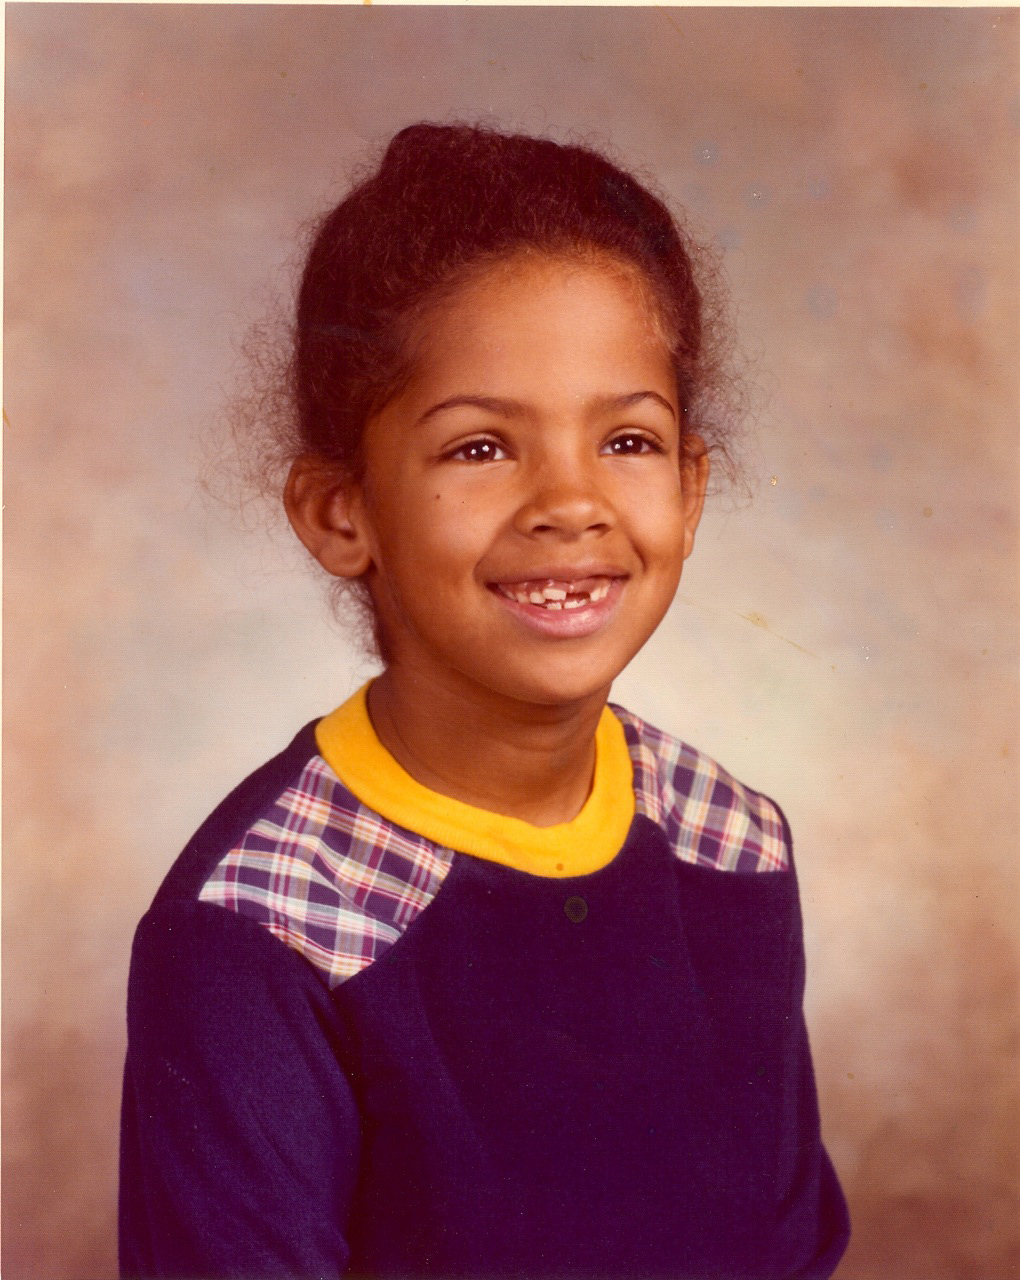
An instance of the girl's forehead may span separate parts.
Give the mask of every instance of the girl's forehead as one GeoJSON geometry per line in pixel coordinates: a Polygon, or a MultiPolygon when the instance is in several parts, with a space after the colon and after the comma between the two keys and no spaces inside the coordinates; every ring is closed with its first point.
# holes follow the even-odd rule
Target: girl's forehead
{"type": "Polygon", "coordinates": [[[555,339],[557,346],[568,344],[572,335],[589,342],[601,330],[608,341],[624,327],[630,336],[668,352],[672,349],[664,317],[650,281],[638,267],[601,253],[557,254],[524,251],[477,266],[439,292],[419,317],[414,352],[420,362],[444,358],[451,344],[476,346],[487,341],[505,355],[526,344],[529,336],[555,339]]]}
{"type": "Polygon", "coordinates": [[[409,352],[409,377],[396,399],[408,412],[421,411],[424,404],[458,396],[505,397],[547,407],[618,397],[649,389],[675,402],[675,370],[658,312],[635,272],[608,262],[531,256],[495,264],[463,281],[421,319],[409,352]]]}

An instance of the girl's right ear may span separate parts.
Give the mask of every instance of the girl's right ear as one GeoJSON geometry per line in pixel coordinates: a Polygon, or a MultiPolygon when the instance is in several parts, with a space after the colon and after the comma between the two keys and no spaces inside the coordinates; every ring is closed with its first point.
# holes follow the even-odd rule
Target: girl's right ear
{"type": "Polygon", "coordinates": [[[338,476],[336,469],[314,455],[304,453],[292,464],[284,490],[284,504],[290,522],[300,540],[320,564],[333,576],[351,579],[362,576],[372,563],[363,503],[359,486],[338,476]]]}

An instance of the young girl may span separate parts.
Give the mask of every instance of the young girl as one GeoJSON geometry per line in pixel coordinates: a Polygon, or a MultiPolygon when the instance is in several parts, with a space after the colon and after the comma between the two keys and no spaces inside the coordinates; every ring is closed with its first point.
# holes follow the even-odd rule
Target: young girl
{"type": "Polygon", "coordinates": [[[370,609],[384,673],[240,785],[192,838],[139,927],[132,961],[122,1146],[121,1263],[126,1276],[799,1277],[830,1276],[847,1242],[847,1211],[821,1139],[802,1008],[803,953],[789,830],[778,808],[705,757],[607,701],[611,683],[654,631],[671,603],[701,515],[713,438],[705,407],[713,373],[690,246],[660,201],[629,175],[585,148],[473,128],[421,125],[395,136],[380,166],[322,222],[302,278],[292,370],[298,437],[283,500],[296,534],[328,573],[355,585],[370,609]]]}

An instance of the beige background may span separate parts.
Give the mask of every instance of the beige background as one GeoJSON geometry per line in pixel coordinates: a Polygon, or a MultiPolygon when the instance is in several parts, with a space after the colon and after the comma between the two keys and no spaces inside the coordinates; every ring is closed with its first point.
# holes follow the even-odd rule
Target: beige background
{"type": "Polygon", "coordinates": [[[195,477],[209,470],[238,338],[272,286],[287,287],[297,224],[325,205],[363,149],[412,119],[464,112],[527,128],[598,133],[661,180],[724,244],[744,349],[756,362],[764,401],[747,465],[761,485],[752,505],[724,501],[708,516],[678,603],[654,642],[618,683],[618,699],[705,749],[786,806],[798,840],[810,963],[809,1010],[828,1141],[851,1201],[857,1231],[840,1280],[1018,1276],[1017,1167],[1017,375],[1018,13],[975,10],[407,9],[16,5],[7,9],[5,1104],[5,1278],[112,1276],[123,991],[131,930],[179,846],[229,786],[283,744],[304,720],[337,704],[367,672],[284,532],[269,536],[241,511],[203,498],[195,477]]]}

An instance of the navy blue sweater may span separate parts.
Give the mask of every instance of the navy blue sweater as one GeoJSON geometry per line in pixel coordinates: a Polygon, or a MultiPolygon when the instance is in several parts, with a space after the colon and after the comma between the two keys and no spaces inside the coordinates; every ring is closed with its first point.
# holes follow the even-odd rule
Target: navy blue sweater
{"type": "Polygon", "coordinates": [[[723,872],[677,860],[662,828],[639,813],[618,856],[590,876],[549,879],[469,856],[457,856],[437,895],[381,957],[332,990],[313,966],[258,922],[197,898],[215,864],[317,749],[310,730],[241,785],[201,828],[170,873],[137,931],[131,970],[122,1138],[121,1263],[124,1276],[354,1276],[689,1278],[828,1277],[849,1238],[845,1204],[821,1141],[812,1069],[801,1005],[805,976],[795,874],[723,872]]]}

